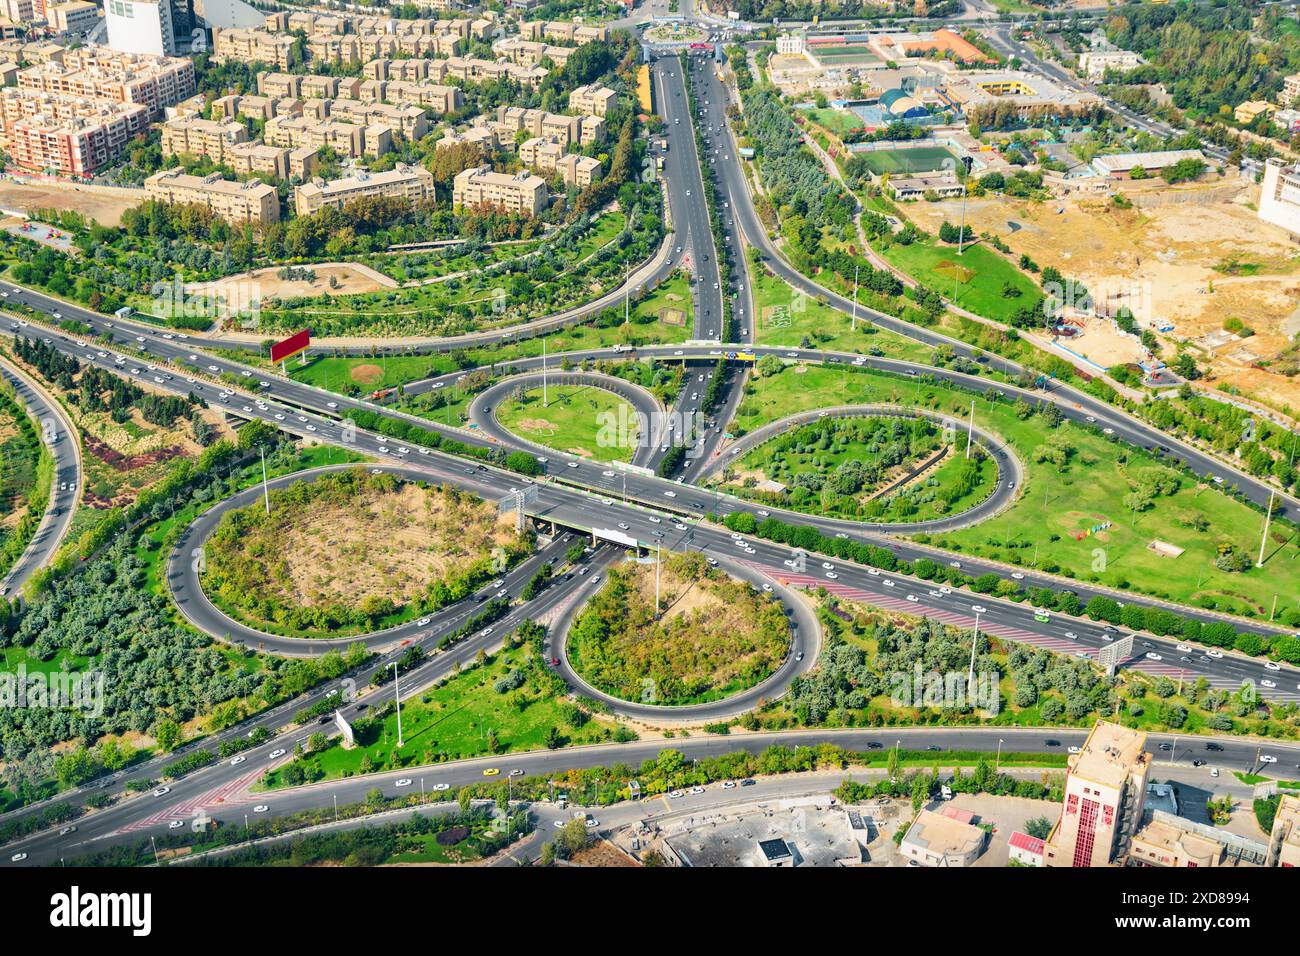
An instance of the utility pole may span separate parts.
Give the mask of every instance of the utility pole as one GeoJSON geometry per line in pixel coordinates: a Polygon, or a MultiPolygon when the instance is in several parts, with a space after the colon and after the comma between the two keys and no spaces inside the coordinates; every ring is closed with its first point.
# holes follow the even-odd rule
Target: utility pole
{"type": "Polygon", "coordinates": [[[261,459],[263,474],[263,481],[264,499],[266,514],[270,516],[269,497],[269,491],[267,481],[267,473],[265,459],[265,453],[264,446],[258,446],[261,453],[261,459]]]}
{"type": "Polygon", "coordinates": [[[1261,540],[1260,548],[1258,558],[1256,563],[1256,567],[1262,567],[1267,540],[1267,536],[1270,524],[1274,493],[1271,488],[1266,509],[1266,515],[1261,540]]]}
{"type": "Polygon", "coordinates": [[[625,264],[625,327],[630,324],[630,262],[625,264]]]}
{"type": "Polygon", "coordinates": [[[400,701],[399,680],[397,668],[397,662],[393,660],[390,664],[394,671],[395,700],[397,715],[398,739],[398,747],[403,747],[403,740],[400,710],[400,701]]]}
{"type": "Polygon", "coordinates": [[[1001,747],[1004,741],[1001,737],[998,741],[997,755],[995,765],[995,772],[1000,772],[1000,753],[1001,747]]]}
{"type": "Polygon", "coordinates": [[[547,374],[547,342],[543,335],[543,364],[542,368],[543,376],[543,408],[548,407],[547,374]]]}
{"type": "Polygon", "coordinates": [[[858,300],[858,283],[859,265],[855,262],[855,272],[853,302],[853,308],[851,322],[851,331],[856,331],[856,315],[858,300]]]}

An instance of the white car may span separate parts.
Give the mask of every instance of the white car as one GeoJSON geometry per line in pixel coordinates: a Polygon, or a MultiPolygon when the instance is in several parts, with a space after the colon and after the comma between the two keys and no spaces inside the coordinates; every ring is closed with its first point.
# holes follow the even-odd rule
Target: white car
{"type": "Polygon", "coordinates": [[[516,777],[524,775],[524,770],[519,768],[515,768],[509,772],[508,776],[512,777],[516,777]]]}
{"type": "Polygon", "coordinates": [[[446,791],[450,789],[450,784],[444,783],[439,783],[433,785],[431,789],[436,792],[442,792],[446,791]]]}
{"type": "Polygon", "coordinates": [[[185,824],[183,820],[173,820],[168,824],[168,828],[173,830],[183,828],[185,824]]]}
{"type": "Polygon", "coordinates": [[[246,761],[246,756],[242,755],[238,755],[230,760],[230,766],[236,766],[246,761]]]}
{"type": "Polygon", "coordinates": [[[408,787],[412,785],[412,780],[409,778],[402,778],[395,781],[395,787],[399,788],[403,788],[408,787]]]}
{"type": "Polygon", "coordinates": [[[268,756],[268,759],[277,759],[284,756],[287,752],[285,749],[281,748],[272,751],[268,756]]]}
{"type": "Polygon", "coordinates": [[[264,813],[268,811],[270,806],[262,804],[254,806],[253,811],[255,813],[264,813]]]}
{"type": "Polygon", "coordinates": [[[16,863],[24,861],[28,858],[28,854],[24,852],[20,852],[12,855],[10,861],[16,863]]]}
{"type": "Polygon", "coordinates": [[[571,461],[566,463],[569,468],[576,468],[580,467],[578,462],[571,461]]]}
{"type": "Polygon", "coordinates": [[[1224,656],[1222,652],[1216,649],[1209,649],[1205,652],[1206,656],[1217,659],[1221,659],[1224,656]]]}
{"type": "Polygon", "coordinates": [[[911,594],[907,594],[906,598],[909,602],[916,603],[919,601],[918,596],[911,594]]]}
{"type": "Polygon", "coordinates": [[[891,579],[886,579],[882,582],[884,586],[892,588],[895,587],[895,583],[891,579]]]}
{"type": "Polygon", "coordinates": [[[1281,670],[1280,666],[1276,662],[1270,661],[1266,661],[1264,665],[1267,670],[1274,671],[1279,671],[1281,670]]]}
{"type": "Polygon", "coordinates": [[[972,605],[972,611],[978,613],[983,614],[988,613],[987,608],[981,605],[972,605]]]}
{"type": "Polygon", "coordinates": [[[669,793],[668,796],[673,799],[680,798],[684,796],[684,791],[680,790],[674,790],[669,793]]]}
{"type": "Polygon", "coordinates": [[[669,490],[664,492],[664,496],[670,498],[676,498],[676,491],[669,490]]]}
{"type": "Polygon", "coordinates": [[[1193,650],[1191,646],[1187,644],[1183,643],[1176,644],[1176,649],[1181,652],[1188,653],[1193,650]]]}
{"type": "Polygon", "coordinates": [[[1260,679],[1260,685],[1266,688],[1275,689],[1277,685],[1274,681],[1267,679],[1260,679]]]}
{"type": "Polygon", "coordinates": [[[158,788],[153,791],[153,795],[156,797],[161,797],[166,795],[170,793],[170,787],[166,786],[163,786],[158,788]]]}
{"type": "Polygon", "coordinates": [[[771,585],[765,582],[762,586],[762,590],[767,593],[772,593],[773,589],[771,585]]]}
{"type": "Polygon", "coordinates": [[[417,621],[417,626],[423,627],[428,626],[431,622],[431,618],[427,617],[423,617],[417,621]]]}
{"type": "Polygon", "coordinates": [[[1067,748],[1069,754],[1077,754],[1081,753],[1081,748],[1077,746],[1071,746],[1067,748]]]}
{"type": "Polygon", "coordinates": [[[1149,652],[1144,655],[1147,659],[1155,661],[1159,661],[1164,660],[1160,654],[1152,652],[1149,652]]]}
{"type": "Polygon", "coordinates": [[[1277,757],[1265,754],[1259,758],[1262,763],[1273,764],[1278,762],[1277,757]]]}

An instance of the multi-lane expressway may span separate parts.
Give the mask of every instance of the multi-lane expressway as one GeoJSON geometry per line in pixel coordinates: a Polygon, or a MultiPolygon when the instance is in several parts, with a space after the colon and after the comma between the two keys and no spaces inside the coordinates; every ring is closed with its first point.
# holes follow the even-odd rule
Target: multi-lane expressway
{"type": "MultiPolygon", "coordinates": [[[[5,854],[27,853],[23,866],[56,865],[92,853],[169,834],[169,822],[208,819],[236,829],[251,821],[359,803],[376,787],[388,798],[435,793],[435,787],[456,788],[516,775],[545,778],[572,769],[640,765],[667,748],[680,751],[688,762],[740,751],[756,754],[771,746],[800,747],[831,743],[852,752],[882,752],[894,747],[915,751],[933,751],[934,762],[943,767],[943,751],[1012,752],[1057,755],[1084,742],[1086,730],[995,728],[895,728],[758,733],[734,737],[705,736],[494,756],[334,780],[292,789],[250,793],[246,787],[277,761],[269,759],[270,743],[246,752],[247,762],[233,767],[227,761],[180,780],[161,798],[145,792],[80,818],[71,833],[52,829],[8,844],[5,854]]],[[[1273,756],[1289,772],[1300,760],[1300,746],[1290,743],[1159,734],[1148,739],[1159,766],[1184,767],[1198,759],[1224,771],[1252,772],[1261,769],[1260,756],[1273,756]]],[[[580,807],[587,796],[574,793],[570,799],[580,807]]]]}

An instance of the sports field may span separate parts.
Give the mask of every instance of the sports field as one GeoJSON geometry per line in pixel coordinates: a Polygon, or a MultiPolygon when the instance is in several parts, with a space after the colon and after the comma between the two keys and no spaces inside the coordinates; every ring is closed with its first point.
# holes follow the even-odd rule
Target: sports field
{"type": "Polygon", "coordinates": [[[878,175],[889,174],[893,175],[935,171],[956,163],[956,158],[952,152],[945,147],[936,145],[912,147],[903,149],[870,151],[864,154],[869,168],[878,175]]]}

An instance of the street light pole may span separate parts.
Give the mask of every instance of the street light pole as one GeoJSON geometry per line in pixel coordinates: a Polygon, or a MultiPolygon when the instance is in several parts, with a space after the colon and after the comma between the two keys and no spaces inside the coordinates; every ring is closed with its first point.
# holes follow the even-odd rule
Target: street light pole
{"type": "Polygon", "coordinates": [[[261,459],[263,475],[263,480],[264,500],[266,513],[269,517],[270,512],[269,501],[269,490],[267,482],[267,473],[265,459],[265,451],[264,446],[258,446],[261,453],[261,459]]]}
{"type": "Polygon", "coordinates": [[[968,440],[965,452],[965,458],[969,459],[973,437],[973,419],[975,408],[975,401],[972,399],[968,427],[968,440]]]}
{"type": "Polygon", "coordinates": [[[397,716],[398,738],[398,747],[403,747],[403,740],[400,707],[399,677],[397,669],[397,662],[393,660],[390,664],[394,671],[394,678],[395,700],[397,716]]]}
{"type": "Polygon", "coordinates": [[[856,315],[858,300],[858,281],[859,265],[855,262],[855,276],[854,283],[853,306],[851,325],[851,331],[856,331],[856,315]]]}
{"type": "Polygon", "coordinates": [[[969,694],[969,689],[974,686],[974,671],[977,643],[978,645],[978,629],[980,618],[980,612],[976,611],[975,622],[972,638],[972,648],[968,672],[968,681],[967,688],[969,694]]]}
{"type": "Polygon", "coordinates": [[[1266,507],[1266,515],[1261,540],[1259,553],[1255,567],[1263,567],[1264,554],[1267,541],[1267,536],[1270,524],[1272,507],[1274,498],[1274,493],[1271,488],[1268,503],[1266,507]]]}
{"type": "Polygon", "coordinates": [[[1001,737],[998,741],[997,755],[995,763],[995,772],[1000,772],[1000,753],[1001,747],[1004,741],[1001,737]]]}

